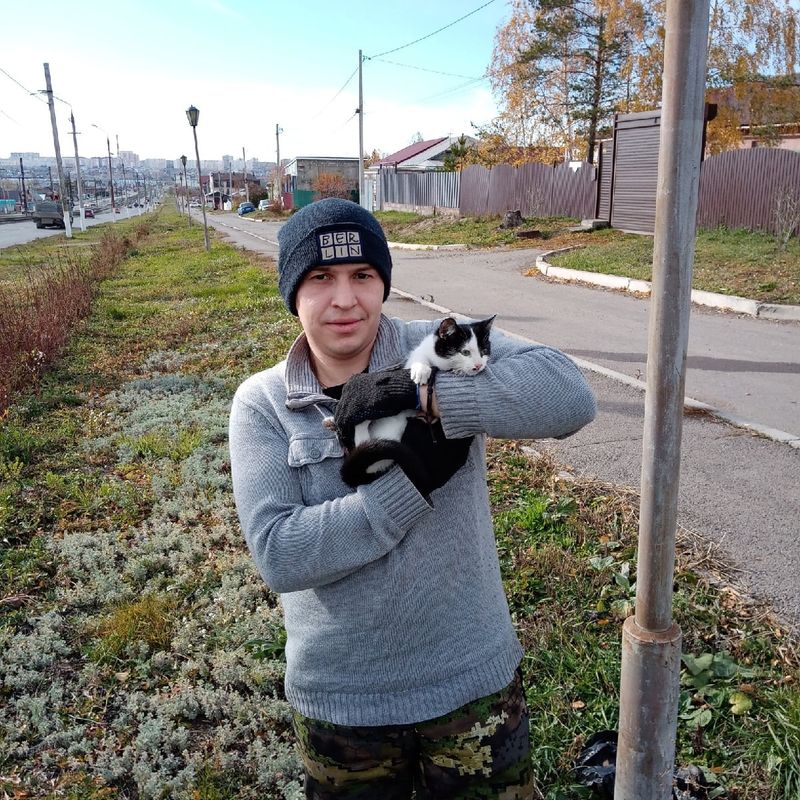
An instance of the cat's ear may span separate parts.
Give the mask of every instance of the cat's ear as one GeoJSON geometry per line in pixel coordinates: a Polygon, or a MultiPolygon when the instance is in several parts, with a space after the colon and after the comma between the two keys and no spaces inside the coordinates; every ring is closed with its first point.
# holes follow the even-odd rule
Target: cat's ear
{"type": "Polygon", "coordinates": [[[475,323],[475,327],[483,334],[488,334],[497,315],[493,315],[492,317],[485,319],[475,323]]]}
{"type": "Polygon", "coordinates": [[[445,338],[452,335],[457,329],[457,324],[455,319],[448,317],[442,321],[437,331],[437,335],[441,338],[445,338]]]}

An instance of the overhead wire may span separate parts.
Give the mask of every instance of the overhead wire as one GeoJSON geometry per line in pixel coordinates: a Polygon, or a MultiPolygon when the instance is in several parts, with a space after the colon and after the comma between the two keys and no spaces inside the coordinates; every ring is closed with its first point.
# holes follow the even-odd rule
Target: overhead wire
{"type": "Polygon", "coordinates": [[[472,80],[482,80],[486,79],[485,76],[478,78],[474,76],[469,76],[461,74],[446,72],[432,69],[415,65],[407,64],[386,59],[374,57],[373,60],[374,60],[393,65],[446,76],[462,78],[472,80]]]}
{"type": "Polygon", "coordinates": [[[4,69],[0,66],[0,71],[7,77],[22,89],[29,95],[37,99],[46,104],[48,102],[39,96],[38,92],[32,91],[28,89],[19,81],[4,69]]]}
{"type": "Polygon", "coordinates": [[[449,28],[495,2],[495,0],[489,0],[477,8],[471,11],[448,24],[424,36],[400,46],[380,53],[373,56],[364,56],[365,60],[376,59],[381,57],[398,51],[404,49],[429,38],[449,28]]]}
{"type": "Polygon", "coordinates": [[[357,67],[350,75],[345,82],[330,100],[329,100],[318,110],[316,114],[309,119],[309,121],[316,119],[336,99],[347,86],[356,74],[359,68],[357,67]]]}

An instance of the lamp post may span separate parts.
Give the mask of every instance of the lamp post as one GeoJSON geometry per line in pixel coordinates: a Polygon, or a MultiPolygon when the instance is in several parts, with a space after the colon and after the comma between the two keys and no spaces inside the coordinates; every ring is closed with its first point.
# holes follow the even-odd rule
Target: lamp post
{"type": "Polygon", "coordinates": [[[198,175],[198,182],[200,187],[201,201],[201,205],[203,217],[205,247],[206,251],[210,251],[205,204],[205,198],[203,195],[199,151],[196,132],[196,128],[198,123],[199,111],[196,107],[191,106],[186,110],[186,114],[193,132],[196,155],[196,160],[198,175]]]}
{"type": "Polygon", "coordinates": [[[183,172],[183,184],[184,184],[186,193],[184,198],[186,203],[186,210],[189,228],[191,225],[191,218],[190,207],[188,197],[188,178],[186,172],[187,157],[184,155],[180,155],[180,160],[182,164],[183,172]]]}

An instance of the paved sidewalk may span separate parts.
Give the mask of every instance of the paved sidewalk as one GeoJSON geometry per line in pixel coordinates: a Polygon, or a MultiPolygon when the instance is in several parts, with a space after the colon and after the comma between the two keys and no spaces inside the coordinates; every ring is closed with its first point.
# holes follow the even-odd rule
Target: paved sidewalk
{"type": "MultiPolygon", "coordinates": [[[[426,302],[413,302],[394,292],[386,304],[386,313],[407,319],[441,317],[432,303],[475,318],[499,312],[497,325],[511,334],[546,343],[621,376],[625,382],[593,370],[585,373],[597,396],[600,410],[594,423],[567,440],[541,442],[561,462],[610,483],[638,488],[640,481],[644,403],[644,382],[648,301],[584,286],[558,284],[522,275],[541,251],[481,251],[425,253],[394,250],[393,285],[426,302]]],[[[743,590],[772,604],[778,613],[800,631],[800,451],[707,416],[685,416],[679,498],[679,523],[703,536],[738,571],[737,580],[743,590]]],[[[731,408],[760,420],[778,419],[780,425],[798,430],[800,390],[800,326],[693,309],[689,365],[689,393],[731,408]]],[[[234,218],[213,220],[237,245],[277,257],[276,237],[279,223],[248,224],[234,218]]]]}

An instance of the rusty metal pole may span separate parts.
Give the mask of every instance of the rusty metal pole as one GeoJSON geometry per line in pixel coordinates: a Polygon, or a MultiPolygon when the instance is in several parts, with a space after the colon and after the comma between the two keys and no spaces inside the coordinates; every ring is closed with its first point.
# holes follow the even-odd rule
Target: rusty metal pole
{"type": "Polygon", "coordinates": [[[668,800],[672,794],[679,689],[681,630],[672,620],[672,593],[686,359],[703,125],[709,0],[667,0],[665,52],[653,270],[653,286],[650,315],[641,490],[636,611],[623,625],[620,715],[615,800],[668,800]]]}

